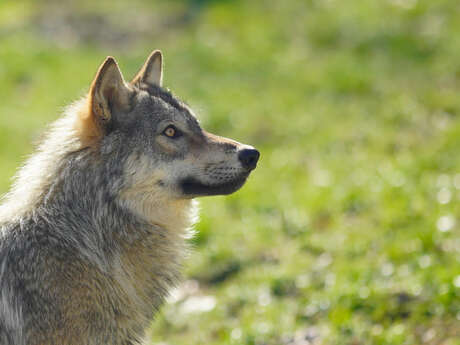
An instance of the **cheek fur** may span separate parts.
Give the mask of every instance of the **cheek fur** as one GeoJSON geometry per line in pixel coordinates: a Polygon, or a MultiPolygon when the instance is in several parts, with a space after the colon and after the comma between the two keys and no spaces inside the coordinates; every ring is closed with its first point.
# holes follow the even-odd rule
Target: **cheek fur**
{"type": "Polygon", "coordinates": [[[181,148],[178,144],[180,143],[174,141],[178,140],[176,139],[169,139],[162,135],[161,135],[159,136],[158,136],[155,142],[159,149],[164,152],[171,155],[176,155],[180,153],[181,152],[181,148]]]}

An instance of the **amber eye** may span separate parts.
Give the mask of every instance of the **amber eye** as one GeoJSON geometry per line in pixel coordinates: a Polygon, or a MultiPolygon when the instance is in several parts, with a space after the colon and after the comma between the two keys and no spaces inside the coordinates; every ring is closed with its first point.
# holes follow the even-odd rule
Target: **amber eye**
{"type": "Polygon", "coordinates": [[[174,126],[170,125],[163,131],[163,134],[171,138],[173,138],[178,137],[180,133],[174,126]]]}

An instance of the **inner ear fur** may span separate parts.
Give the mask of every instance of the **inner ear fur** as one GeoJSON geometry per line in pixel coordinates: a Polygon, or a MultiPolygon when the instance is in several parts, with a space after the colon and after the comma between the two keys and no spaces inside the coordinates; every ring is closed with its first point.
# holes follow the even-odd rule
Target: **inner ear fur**
{"type": "Polygon", "coordinates": [[[142,67],[133,79],[132,78],[131,84],[139,84],[144,83],[148,85],[162,86],[163,72],[163,58],[162,54],[160,50],[154,50],[147,59],[142,67]]]}
{"type": "Polygon", "coordinates": [[[131,91],[129,87],[125,82],[121,72],[116,62],[113,57],[107,57],[100,67],[91,85],[88,97],[88,108],[84,111],[80,112],[79,116],[78,131],[84,144],[90,144],[99,139],[104,135],[112,119],[113,114],[116,109],[124,110],[128,108],[131,91]]]}

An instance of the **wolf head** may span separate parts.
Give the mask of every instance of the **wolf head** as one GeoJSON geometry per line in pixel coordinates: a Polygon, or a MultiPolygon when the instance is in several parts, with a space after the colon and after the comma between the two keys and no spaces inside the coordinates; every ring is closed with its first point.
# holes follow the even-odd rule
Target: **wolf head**
{"type": "Polygon", "coordinates": [[[189,199],[201,196],[227,194],[235,192],[244,184],[251,171],[255,169],[259,158],[259,152],[250,146],[206,132],[201,126],[189,107],[162,87],[163,59],[159,50],[153,52],[131,82],[125,82],[117,64],[112,57],[108,57],[100,67],[91,86],[88,99],[88,110],[79,118],[78,131],[82,142],[86,146],[98,147],[98,151],[119,153],[121,146],[127,154],[119,159],[125,159],[123,167],[127,181],[126,191],[130,194],[137,193],[149,198],[153,195],[177,199],[189,199]]]}

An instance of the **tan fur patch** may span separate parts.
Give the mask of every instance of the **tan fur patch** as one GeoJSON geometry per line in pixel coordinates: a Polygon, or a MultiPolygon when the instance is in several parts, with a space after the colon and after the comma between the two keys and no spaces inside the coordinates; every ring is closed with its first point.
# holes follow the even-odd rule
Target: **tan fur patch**
{"type": "Polygon", "coordinates": [[[82,147],[86,147],[95,145],[99,141],[103,134],[101,129],[94,120],[92,110],[90,106],[91,102],[88,97],[86,104],[79,109],[77,113],[77,119],[76,117],[75,127],[77,134],[81,141],[82,147]]]}

